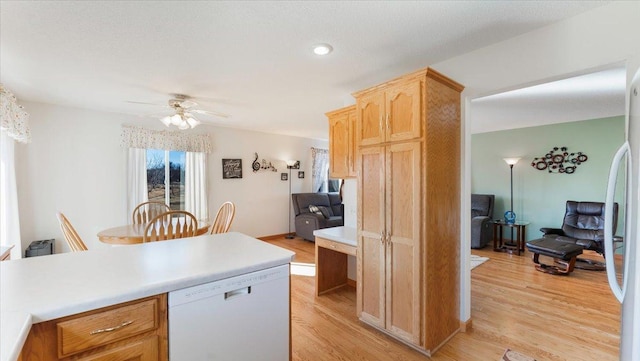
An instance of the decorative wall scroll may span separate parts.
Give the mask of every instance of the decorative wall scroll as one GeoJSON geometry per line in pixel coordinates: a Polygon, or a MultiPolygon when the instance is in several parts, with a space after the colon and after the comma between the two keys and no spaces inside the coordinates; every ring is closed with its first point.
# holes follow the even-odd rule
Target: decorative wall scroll
{"type": "Polygon", "coordinates": [[[543,156],[534,158],[531,164],[534,168],[541,171],[546,170],[550,173],[561,173],[570,174],[574,173],[577,167],[588,160],[587,155],[582,152],[569,153],[567,147],[555,147],[543,156]]]}
{"type": "Polygon", "coordinates": [[[277,173],[277,169],[273,166],[271,162],[268,162],[264,159],[262,159],[262,165],[259,161],[258,163],[258,158],[259,158],[257,153],[253,153],[255,154],[255,159],[252,164],[252,168],[253,172],[257,172],[260,170],[270,170],[277,173]]]}

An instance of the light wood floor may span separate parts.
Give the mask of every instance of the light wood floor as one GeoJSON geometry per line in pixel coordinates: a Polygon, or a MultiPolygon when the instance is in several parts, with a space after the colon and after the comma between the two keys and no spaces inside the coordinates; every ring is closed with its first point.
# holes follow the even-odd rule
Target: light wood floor
{"type": "MultiPolygon", "coordinates": [[[[604,272],[576,270],[568,277],[548,275],[535,271],[530,255],[520,256],[494,252],[488,247],[482,250],[473,250],[471,253],[491,258],[471,272],[472,300],[471,312],[473,327],[470,332],[457,334],[430,359],[438,361],[498,361],[507,347],[533,357],[540,361],[550,360],[593,361],[618,360],[620,306],[609,290],[604,272]]],[[[429,360],[425,356],[360,322],[356,315],[356,293],[354,288],[349,287],[315,298],[314,277],[293,275],[292,280],[292,325],[293,361],[352,360],[382,361],[393,360],[429,360]]],[[[314,244],[299,238],[289,240],[282,238],[268,242],[296,252],[296,262],[314,263],[314,244]]]]}

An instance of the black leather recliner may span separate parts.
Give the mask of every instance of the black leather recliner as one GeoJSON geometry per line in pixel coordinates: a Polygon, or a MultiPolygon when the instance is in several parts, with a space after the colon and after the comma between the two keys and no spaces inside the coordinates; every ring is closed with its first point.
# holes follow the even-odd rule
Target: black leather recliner
{"type": "MultiPolygon", "coordinates": [[[[587,250],[592,250],[604,256],[604,226],[605,204],[600,202],[588,202],[566,201],[566,211],[561,228],[541,228],[540,231],[544,233],[544,238],[551,238],[562,242],[573,243],[582,247],[587,250]]],[[[605,270],[604,263],[578,258],[575,268],[597,270],[605,270]]],[[[613,207],[613,231],[614,235],[616,231],[618,212],[618,205],[616,202],[613,207]]],[[[622,242],[622,237],[614,236],[614,242],[622,242]]]]}
{"type": "Polygon", "coordinates": [[[492,194],[471,194],[471,248],[477,249],[485,247],[493,238],[493,226],[492,221],[495,196],[492,194]]]}

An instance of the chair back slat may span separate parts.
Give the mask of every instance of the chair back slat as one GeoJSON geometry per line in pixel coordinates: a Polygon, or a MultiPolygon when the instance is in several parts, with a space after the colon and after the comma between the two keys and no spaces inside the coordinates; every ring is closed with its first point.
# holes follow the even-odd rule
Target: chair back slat
{"type": "Polygon", "coordinates": [[[169,211],[160,214],[150,220],[145,228],[143,242],[150,242],[182,238],[192,237],[197,235],[198,223],[194,215],[186,211],[169,211]]]}
{"type": "Polygon", "coordinates": [[[72,252],[80,251],[84,251],[88,250],[85,244],[82,240],[79,235],[66,217],[61,212],[57,212],[57,217],[62,231],[65,239],[67,242],[72,252]]]}
{"type": "Polygon", "coordinates": [[[135,208],[132,214],[132,218],[133,224],[147,224],[150,220],[154,218],[160,214],[171,210],[169,206],[162,202],[154,201],[148,201],[140,204],[135,208]]]}
{"type": "Polygon", "coordinates": [[[231,202],[227,201],[222,204],[219,209],[216,215],[215,219],[211,228],[210,234],[227,233],[229,230],[235,215],[235,205],[231,202]]]}

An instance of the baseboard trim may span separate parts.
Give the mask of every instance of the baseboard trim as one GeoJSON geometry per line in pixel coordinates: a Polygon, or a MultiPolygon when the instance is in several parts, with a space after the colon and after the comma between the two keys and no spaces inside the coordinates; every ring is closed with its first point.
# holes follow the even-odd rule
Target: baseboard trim
{"type": "Polygon", "coordinates": [[[355,288],[357,287],[357,283],[356,280],[353,280],[348,278],[347,281],[347,285],[351,287],[355,288]]]}
{"type": "Polygon", "coordinates": [[[291,233],[288,233],[272,235],[267,236],[255,237],[258,239],[264,241],[269,241],[279,239],[281,239],[289,235],[296,237],[294,232],[291,233]]]}

